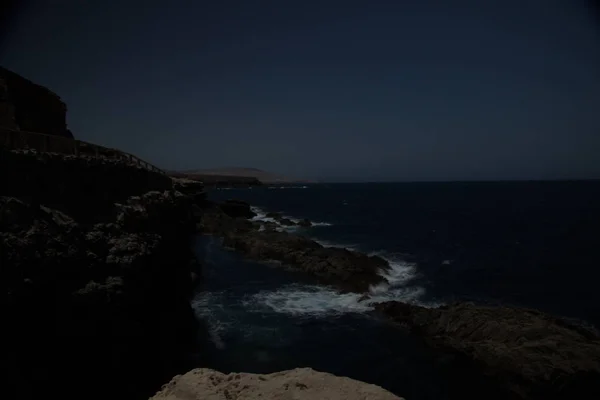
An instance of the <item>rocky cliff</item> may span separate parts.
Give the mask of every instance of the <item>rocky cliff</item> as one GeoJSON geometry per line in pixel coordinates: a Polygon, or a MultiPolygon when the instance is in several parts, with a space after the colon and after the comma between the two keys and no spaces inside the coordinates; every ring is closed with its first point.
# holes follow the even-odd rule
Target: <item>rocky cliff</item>
{"type": "Polygon", "coordinates": [[[0,127],[33,132],[38,132],[72,138],[73,134],[66,127],[66,106],[57,95],[45,87],[38,85],[15,73],[0,66],[0,127]]]}
{"type": "Polygon", "coordinates": [[[281,399],[312,400],[322,399],[333,400],[403,400],[380,387],[351,379],[317,371],[307,368],[296,369],[269,374],[234,373],[226,375],[210,369],[195,369],[181,376],[177,376],[151,399],[158,400],[179,400],[224,399],[237,400],[270,399],[274,400],[281,399]]]}
{"type": "Polygon", "coordinates": [[[120,161],[58,155],[1,151],[0,156],[0,260],[6,292],[6,311],[3,322],[6,343],[5,360],[10,367],[5,374],[14,398],[37,398],[60,393],[61,397],[110,398],[146,398],[175,374],[187,370],[185,357],[194,341],[197,324],[188,301],[195,264],[191,258],[190,237],[195,229],[191,211],[194,198],[174,190],[171,179],[120,161]]]}
{"type": "Polygon", "coordinates": [[[0,191],[0,195],[10,195],[25,199],[29,202],[42,204],[65,212],[80,222],[89,222],[102,219],[111,212],[115,202],[125,200],[130,196],[151,191],[173,190],[173,184],[170,178],[159,173],[153,172],[122,161],[118,162],[112,159],[89,156],[75,156],[53,153],[39,153],[34,150],[18,151],[8,151],[0,149],[0,191]]]}

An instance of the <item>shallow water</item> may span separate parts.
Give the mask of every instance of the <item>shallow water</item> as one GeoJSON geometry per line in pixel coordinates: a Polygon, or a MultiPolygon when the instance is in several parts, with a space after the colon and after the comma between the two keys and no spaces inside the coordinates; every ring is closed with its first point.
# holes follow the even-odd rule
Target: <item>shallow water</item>
{"type": "MultiPolygon", "coordinates": [[[[222,248],[220,239],[206,236],[198,236],[194,247],[198,257],[203,261],[204,280],[193,301],[193,307],[198,316],[207,323],[209,331],[209,343],[205,344],[198,354],[198,365],[228,372],[269,373],[299,367],[307,367],[379,385],[407,399],[448,399],[446,392],[448,383],[441,372],[437,370],[432,354],[414,337],[382,320],[372,311],[369,303],[359,302],[356,294],[338,294],[335,290],[315,285],[314,281],[302,273],[291,272],[278,267],[244,260],[240,255],[222,248]]],[[[382,288],[378,288],[376,296],[394,296],[382,288]]]]}

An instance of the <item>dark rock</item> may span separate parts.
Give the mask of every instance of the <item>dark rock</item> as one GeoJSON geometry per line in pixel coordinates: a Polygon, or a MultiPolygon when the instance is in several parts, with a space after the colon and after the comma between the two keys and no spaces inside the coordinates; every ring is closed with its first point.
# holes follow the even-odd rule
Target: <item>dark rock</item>
{"type": "Polygon", "coordinates": [[[204,194],[204,187],[203,183],[198,181],[182,178],[172,178],[173,184],[173,189],[177,191],[181,192],[187,195],[191,195],[204,194]]]}
{"type": "Polygon", "coordinates": [[[15,73],[4,68],[0,67],[0,127],[25,131],[44,133],[69,138],[73,137],[72,133],[66,128],[66,106],[56,94],[44,87],[36,84],[15,73]]]}
{"type": "Polygon", "coordinates": [[[591,399],[600,398],[600,335],[593,329],[533,310],[509,307],[480,306],[468,303],[459,303],[433,309],[397,302],[376,304],[377,309],[395,321],[404,325],[425,338],[430,345],[451,356],[449,368],[457,373],[454,379],[458,386],[471,390],[470,395],[475,398],[513,399],[591,399]]]}
{"type": "Polygon", "coordinates": [[[361,296],[358,300],[359,304],[361,302],[363,302],[370,299],[370,296],[367,294],[365,294],[361,296]]]}
{"type": "Polygon", "coordinates": [[[280,220],[279,218],[279,223],[283,226],[292,226],[296,225],[293,221],[287,218],[281,218],[280,220]]]}
{"type": "Polygon", "coordinates": [[[278,220],[282,218],[282,214],[281,213],[273,212],[269,212],[264,215],[268,218],[272,218],[273,219],[278,220]]]}
{"type": "Polygon", "coordinates": [[[249,204],[245,202],[237,200],[228,200],[223,203],[219,204],[222,211],[229,216],[235,218],[252,218],[256,216],[256,213],[253,212],[249,204]]]}
{"type": "MultiPolygon", "coordinates": [[[[0,195],[0,263],[7,292],[3,332],[10,346],[3,356],[12,367],[7,376],[10,386],[19,392],[18,398],[37,398],[43,392],[61,392],[63,397],[80,396],[85,389],[89,398],[105,398],[116,393],[125,398],[146,398],[165,381],[184,369],[181,359],[195,339],[196,321],[188,300],[193,285],[189,263],[190,253],[189,239],[194,225],[191,213],[191,198],[175,191],[150,191],[115,204],[101,216],[102,222],[92,224],[79,222],[67,213],[42,205],[45,199],[43,191],[38,191],[35,197],[40,203],[0,195]],[[45,340],[39,338],[39,326],[45,327],[45,340]],[[67,389],[62,383],[66,375],[72,382],[67,389]]],[[[75,188],[66,188],[65,192],[77,195],[75,188]]],[[[47,198],[58,201],[51,190],[47,198]]],[[[114,178],[124,182],[127,177],[114,178]]],[[[87,212],[96,213],[91,206],[87,212]]]]}
{"type": "Polygon", "coordinates": [[[263,222],[262,225],[266,231],[276,231],[278,227],[279,227],[277,223],[271,222],[263,222]]]}
{"type": "Polygon", "coordinates": [[[258,229],[253,223],[253,222],[246,219],[232,217],[223,212],[221,206],[215,203],[212,207],[210,206],[204,209],[200,225],[203,233],[222,236],[227,232],[247,232],[258,229]]]}
{"type": "Polygon", "coordinates": [[[371,285],[377,284],[386,281],[379,273],[389,268],[389,264],[380,257],[370,257],[361,253],[338,248],[325,248],[311,239],[283,232],[274,231],[274,224],[262,224],[265,230],[257,230],[255,225],[250,221],[237,218],[232,218],[217,209],[205,210],[203,220],[204,232],[223,237],[225,246],[241,252],[250,258],[267,261],[279,261],[285,267],[304,271],[318,277],[323,283],[335,285],[344,290],[359,292],[366,292],[371,285]]]}
{"type": "Polygon", "coordinates": [[[304,227],[311,227],[312,225],[311,221],[307,219],[303,219],[299,221],[297,225],[304,227]]]}
{"type": "Polygon", "coordinates": [[[142,194],[148,191],[170,191],[173,187],[172,179],[159,173],[142,169],[120,160],[90,157],[81,157],[52,153],[40,153],[33,151],[6,151],[0,148],[0,171],[11,171],[11,174],[0,174],[0,196],[7,196],[25,199],[32,204],[41,204],[65,213],[79,223],[93,223],[103,221],[112,216],[115,202],[124,202],[132,196],[142,194]]]}

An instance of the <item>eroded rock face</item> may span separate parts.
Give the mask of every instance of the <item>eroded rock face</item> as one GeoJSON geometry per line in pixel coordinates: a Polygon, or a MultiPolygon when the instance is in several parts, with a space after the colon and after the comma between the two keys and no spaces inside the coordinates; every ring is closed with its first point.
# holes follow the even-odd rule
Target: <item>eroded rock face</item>
{"type": "Polygon", "coordinates": [[[509,307],[480,306],[468,303],[459,303],[434,309],[430,309],[398,302],[389,302],[376,305],[377,309],[395,321],[404,325],[426,338],[429,343],[449,356],[446,360],[450,369],[456,370],[456,379],[465,381],[467,377],[472,377],[465,385],[470,386],[483,397],[497,399],[600,399],[600,337],[596,331],[534,310],[509,307]],[[473,378],[477,372],[481,378],[473,378]]]}
{"type": "Polygon", "coordinates": [[[158,400],[187,400],[218,399],[247,400],[262,399],[333,400],[402,400],[396,396],[380,387],[344,377],[339,377],[328,373],[318,372],[308,368],[301,368],[292,370],[263,375],[246,373],[233,373],[228,375],[209,369],[195,369],[181,376],[177,376],[151,399],[158,400]]]}

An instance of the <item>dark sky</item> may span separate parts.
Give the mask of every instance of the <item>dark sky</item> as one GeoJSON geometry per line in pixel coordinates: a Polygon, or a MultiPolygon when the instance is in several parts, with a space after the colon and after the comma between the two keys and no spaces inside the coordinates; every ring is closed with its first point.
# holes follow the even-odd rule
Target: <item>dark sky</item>
{"type": "Polygon", "coordinates": [[[253,1],[52,1],[32,1],[12,18],[0,50],[0,64],[56,91],[69,105],[68,124],[77,138],[130,151],[164,168],[179,169],[246,165],[295,176],[328,180],[428,180],[600,178],[600,31],[590,10],[576,0],[517,0],[253,1]]]}

